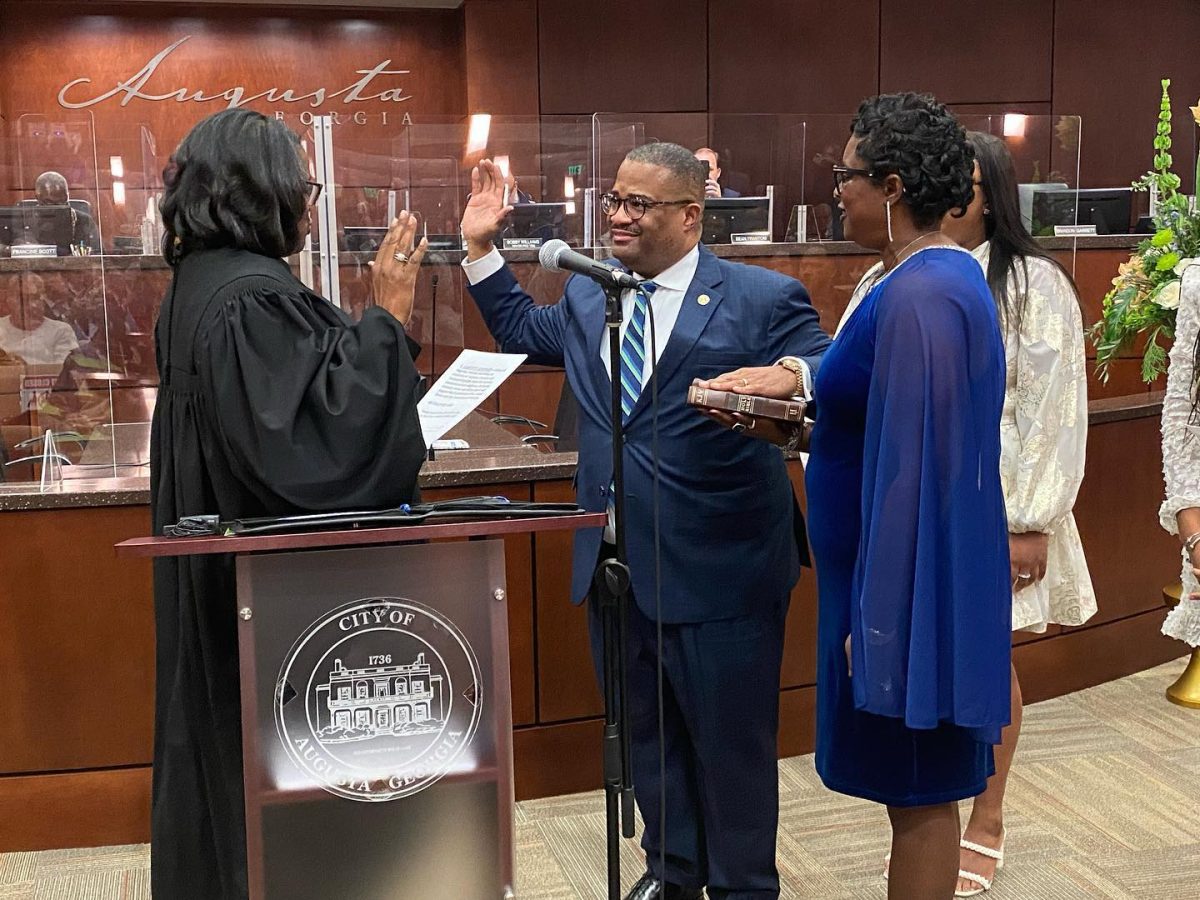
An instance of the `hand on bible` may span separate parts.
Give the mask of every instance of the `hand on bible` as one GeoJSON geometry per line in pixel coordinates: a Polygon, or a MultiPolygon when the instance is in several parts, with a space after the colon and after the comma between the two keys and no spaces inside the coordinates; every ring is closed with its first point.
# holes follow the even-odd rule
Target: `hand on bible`
{"type": "Polygon", "coordinates": [[[702,386],[716,390],[781,399],[788,399],[794,396],[796,389],[796,375],[780,365],[762,367],[744,367],[718,376],[706,382],[702,382],[702,386]]]}
{"type": "Polygon", "coordinates": [[[417,225],[417,216],[403,210],[392,223],[374,261],[369,264],[371,273],[374,302],[388,311],[407,328],[411,319],[414,302],[416,282],[428,244],[427,239],[422,239],[420,245],[414,248],[417,225]]]}
{"type": "MultiPolygon", "coordinates": [[[[472,261],[486,255],[492,248],[493,244],[513,206],[505,203],[505,179],[499,168],[490,159],[483,159],[471,172],[471,195],[466,204],[461,224],[462,235],[467,245],[468,259],[472,261]]],[[[515,201],[515,182],[513,194],[509,199],[515,201]]]]}

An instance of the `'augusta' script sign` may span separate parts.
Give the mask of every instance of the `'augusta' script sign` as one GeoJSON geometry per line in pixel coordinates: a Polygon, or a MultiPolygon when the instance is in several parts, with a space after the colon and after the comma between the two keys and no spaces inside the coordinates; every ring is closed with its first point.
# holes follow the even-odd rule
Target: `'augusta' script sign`
{"type": "Polygon", "coordinates": [[[185,36],[158,53],[130,78],[119,82],[111,89],[88,99],[79,96],[83,86],[91,84],[93,79],[82,77],[70,81],[59,90],[57,100],[62,107],[70,109],[88,108],[119,96],[121,105],[126,106],[135,99],[157,102],[174,100],[178,102],[206,102],[226,100],[230,109],[258,100],[271,103],[303,103],[314,109],[340,97],[343,104],[369,101],[402,102],[413,98],[401,87],[390,87],[376,93],[366,93],[374,80],[381,76],[407,75],[411,70],[390,70],[391,60],[387,59],[370,69],[355,70],[362,78],[336,91],[321,87],[299,95],[294,88],[282,89],[275,87],[248,96],[244,86],[236,86],[211,93],[182,86],[161,94],[143,90],[166,58],[191,37],[185,36]],[[78,99],[68,99],[71,93],[78,99]]]}

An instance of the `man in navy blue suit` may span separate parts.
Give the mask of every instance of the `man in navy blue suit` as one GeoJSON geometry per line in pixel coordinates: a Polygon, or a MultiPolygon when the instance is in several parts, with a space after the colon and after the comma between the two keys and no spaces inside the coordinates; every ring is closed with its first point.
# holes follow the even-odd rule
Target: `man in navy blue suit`
{"type": "MultiPolygon", "coordinates": [[[[621,362],[627,546],[634,598],[629,611],[627,670],[635,795],[643,817],[648,869],[628,896],[637,900],[699,900],[706,885],[711,900],[778,897],[779,884],[776,866],[778,693],[787,600],[799,574],[803,529],[780,451],[766,442],[748,441],[685,403],[691,380],[784,360],[804,394],[828,342],[802,283],[765,269],[725,262],[700,245],[707,167],[682,146],[663,143],[640,146],[626,157],[601,205],[611,224],[614,257],[651,287],[623,296],[621,362]],[[649,375],[656,362],[658,387],[657,446],[661,582],[657,584],[654,518],[654,413],[649,375]],[[666,784],[660,780],[657,668],[664,670],[663,725],[666,784]],[[661,603],[663,654],[657,652],[656,615],[661,603]],[[666,797],[666,829],[660,828],[661,794],[666,797]]],[[[573,276],[558,304],[538,307],[517,282],[492,243],[511,207],[505,206],[502,175],[487,159],[472,174],[472,195],[462,219],[469,290],[504,351],[528,353],[531,362],[563,366],[579,404],[578,503],[591,511],[611,510],[611,380],[602,291],[592,280],[573,276]]],[[[597,562],[613,554],[611,526],[576,534],[571,599],[578,604],[589,595],[597,562]]],[[[589,603],[593,650],[599,656],[599,604],[589,603]]]]}

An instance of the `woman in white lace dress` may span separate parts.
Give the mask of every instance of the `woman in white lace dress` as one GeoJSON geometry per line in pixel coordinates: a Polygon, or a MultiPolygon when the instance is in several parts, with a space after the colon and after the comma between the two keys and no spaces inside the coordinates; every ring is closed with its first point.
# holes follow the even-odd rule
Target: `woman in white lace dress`
{"type": "Polygon", "coordinates": [[[1165,635],[1178,639],[1194,647],[1200,646],[1200,584],[1197,579],[1200,569],[1200,391],[1200,366],[1196,363],[1200,348],[1200,265],[1194,264],[1184,271],[1177,315],[1174,344],[1170,354],[1166,393],[1162,412],[1162,448],[1166,495],[1160,510],[1160,523],[1170,533],[1179,535],[1182,543],[1182,564],[1183,601],[1168,614],[1162,630],[1165,635]]]}
{"type": "MultiPolygon", "coordinates": [[[[1072,510],[1084,471],[1088,419],[1084,336],[1078,295],[1069,274],[1030,238],[1021,221],[1015,171],[1006,146],[994,136],[971,132],[968,136],[976,154],[976,197],[963,218],[946,217],[942,230],[974,254],[984,269],[998,306],[1007,352],[1007,384],[1001,427],[1001,473],[1008,517],[1013,596],[1013,631],[1044,632],[1048,624],[1080,625],[1096,612],[1096,599],[1072,510]]],[[[996,771],[985,792],[976,798],[962,841],[957,897],[968,897],[987,892],[1004,855],[1003,797],[1020,730],[1023,703],[1015,669],[1012,674],[1012,720],[995,752],[996,771]]],[[[856,288],[842,322],[846,320],[878,276],[878,266],[867,272],[856,288]]]]}

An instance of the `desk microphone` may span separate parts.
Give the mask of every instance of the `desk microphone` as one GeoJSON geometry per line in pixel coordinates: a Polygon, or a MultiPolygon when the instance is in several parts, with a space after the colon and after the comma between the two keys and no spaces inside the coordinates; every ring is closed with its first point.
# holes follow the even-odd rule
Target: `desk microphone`
{"type": "Polygon", "coordinates": [[[554,239],[542,244],[539,253],[539,262],[545,268],[551,271],[566,271],[582,275],[595,281],[603,287],[620,289],[635,289],[642,283],[639,279],[628,273],[603,264],[571,249],[566,242],[560,239],[554,239]]]}

